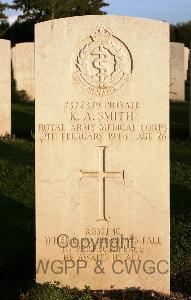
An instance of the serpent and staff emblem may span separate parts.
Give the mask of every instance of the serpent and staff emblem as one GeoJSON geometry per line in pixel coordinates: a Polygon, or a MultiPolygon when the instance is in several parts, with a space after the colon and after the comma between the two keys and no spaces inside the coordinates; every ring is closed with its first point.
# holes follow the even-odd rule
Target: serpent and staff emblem
{"type": "Polygon", "coordinates": [[[120,40],[113,35],[111,30],[106,27],[102,25],[89,36],[82,44],[79,51],[75,57],[75,69],[73,73],[73,82],[89,93],[98,95],[99,96],[104,96],[113,93],[130,80],[132,74],[133,68],[132,56],[127,46],[120,40]]]}

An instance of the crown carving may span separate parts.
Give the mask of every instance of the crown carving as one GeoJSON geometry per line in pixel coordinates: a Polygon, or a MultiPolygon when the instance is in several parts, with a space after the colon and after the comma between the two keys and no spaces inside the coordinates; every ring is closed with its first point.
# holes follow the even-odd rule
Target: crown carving
{"type": "Polygon", "coordinates": [[[112,34],[111,30],[105,27],[106,26],[103,26],[99,27],[96,31],[91,34],[91,37],[93,41],[98,42],[104,42],[109,40],[112,35],[112,34]]]}

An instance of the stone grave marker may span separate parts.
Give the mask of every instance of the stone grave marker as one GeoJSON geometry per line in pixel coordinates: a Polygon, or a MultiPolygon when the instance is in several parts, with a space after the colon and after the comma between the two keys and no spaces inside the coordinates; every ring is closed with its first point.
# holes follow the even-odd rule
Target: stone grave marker
{"type": "Polygon", "coordinates": [[[6,40],[0,39],[0,136],[3,136],[7,134],[11,134],[11,46],[10,41],[6,40]]]}
{"type": "Polygon", "coordinates": [[[189,48],[185,47],[184,48],[184,56],[185,70],[185,79],[186,81],[188,77],[188,73],[189,59],[190,52],[189,48]]]}
{"type": "Polygon", "coordinates": [[[170,100],[181,101],[185,101],[185,69],[184,48],[184,44],[171,42],[170,45],[170,100]]]}
{"type": "Polygon", "coordinates": [[[36,253],[37,282],[59,281],[64,285],[81,288],[86,285],[96,290],[119,289],[134,287],[168,293],[170,289],[169,258],[169,243],[170,239],[169,224],[169,44],[169,25],[164,22],[128,17],[106,16],[85,16],[81,17],[66,18],[37,24],[35,33],[36,91],[36,230],[37,234],[36,253]]]}
{"type": "Polygon", "coordinates": [[[35,70],[34,49],[34,43],[30,43],[29,42],[25,43],[21,43],[17,44],[16,45],[12,50],[12,57],[13,75],[16,82],[16,86],[18,91],[26,91],[27,95],[29,96],[29,100],[34,100],[35,98],[35,81],[34,74],[35,70]]]}

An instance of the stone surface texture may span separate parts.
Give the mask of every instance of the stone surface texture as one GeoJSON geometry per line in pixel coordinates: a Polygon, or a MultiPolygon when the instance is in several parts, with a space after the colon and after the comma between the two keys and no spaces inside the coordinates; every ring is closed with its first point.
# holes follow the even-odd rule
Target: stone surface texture
{"type": "Polygon", "coordinates": [[[34,43],[28,43],[30,42],[26,43],[21,43],[12,48],[12,60],[13,72],[14,78],[16,82],[16,87],[18,91],[26,91],[27,95],[29,96],[29,100],[34,100],[35,98],[35,81],[34,74],[35,70],[34,49],[34,43]]]}
{"type": "Polygon", "coordinates": [[[59,281],[66,286],[82,288],[86,285],[96,290],[119,289],[130,287],[154,290],[169,293],[169,242],[170,238],[169,227],[169,44],[169,25],[164,22],[129,17],[107,16],[86,16],[55,20],[38,24],[35,31],[36,91],[36,225],[37,239],[36,248],[37,282],[59,281]],[[47,270],[43,273],[42,264],[47,266],[47,270]],[[134,262],[139,271],[134,270],[134,262]],[[128,270],[131,264],[133,269],[128,270]]]}
{"type": "Polygon", "coordinates": [[[181,101],[185,101],[185,69],[184,48],[184,44],[171,42],[170,45],[170,100],[181,101]]]}
{"type": "Polygon", "coordinates": [[[11,134],[11,48],[10,41],[6,40],[0,39],[0,136],[3,136],[7,134],[11,134]]]}
{"type": "Polygon", "coordinates": [[[188,76],[188,72],[189,60],[190,52],[189,48],[185,47],[184,48],[184,60],[185,66],[184,64],[185,76],[185,80],[187,80],[188,76]]]}

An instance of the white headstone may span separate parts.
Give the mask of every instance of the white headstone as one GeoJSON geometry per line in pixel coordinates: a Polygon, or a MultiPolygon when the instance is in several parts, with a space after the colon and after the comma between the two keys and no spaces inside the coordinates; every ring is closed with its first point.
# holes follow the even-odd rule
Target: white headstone
{"type": "Polygon", "coordinates": [[[186,81],[188,77],[188,73],[189,59],[190,52],[189,48],[185,47],[184,48],[184,65],[185,75],[185,79],[186,81]]]}
{"type": "Polygon", "coordinates": [[[137,287],[169,293],[170,289],[169,258],[169,74],[169,27],[167,23],[136,18],[111,16],[86,16],[54,20],[36,25],[36,123],[36,221],[37,241],[36,248],[37,282],[58,281],[67,286],[82,288],[86,285],[98,290],[109,289],[121,289],[127,287],[137,287]],[[136,274],[134,266],[128,275],[128,268],[135,263],[138,270],[136,274]],[[42,265],[48,268],[43,272],[42,265]]]}
{"type": "Polygon", "coordinates": [[[0,39],[0,136],[8,134],[11,134],[11,45],[10,41],[6,40],[0,39]]]}
{"type": "Polygon", "coordinates": [[[34,74],[35,70],[34,51],[34,43],[20,43],[15,46],[12,50],[12,60],[13,72],[14,78],[16,82],[16,87],[18,91],[26,91],[29,97],[29,100],[34,100],[35,98],[35,81],[34,74]]]}
{"type": "Polygon", "coordinates": [[[185,70],[184,49],[184,44],[171,42],[170,45],[170,100],[183,101],[185,101],[185,70]]]}

